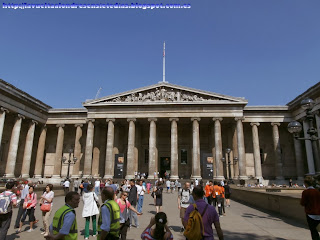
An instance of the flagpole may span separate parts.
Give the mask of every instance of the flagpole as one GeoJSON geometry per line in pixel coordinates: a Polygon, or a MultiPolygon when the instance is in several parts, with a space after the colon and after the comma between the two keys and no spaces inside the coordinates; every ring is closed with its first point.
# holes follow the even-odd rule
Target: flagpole
{"type": "Polygon", "coordinates": [[[164,41],[163,48],[163,82],[167,82],[165,80],[165,43],[164,41]]]}

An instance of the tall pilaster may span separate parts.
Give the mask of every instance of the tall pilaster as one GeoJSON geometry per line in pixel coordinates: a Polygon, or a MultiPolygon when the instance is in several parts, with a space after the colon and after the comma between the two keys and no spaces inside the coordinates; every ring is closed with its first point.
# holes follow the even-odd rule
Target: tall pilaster
{"type": "Polygon", "coordinates": [[[253,122],[249,124],[252,126],[252,134],[254,159],[255,178],[259,180],[260,183],[263,180],[262,175],[261,161],[260,152],[259,138],[258,127],[261,124],[257,122],[253,122]]]}
{"type": "Polygon", "coordinates": [[[275,165],[275,169],[276,179],[281,180],[283,180],[282,164],[281,153],[280,138],[279,133],[278,126],[280,126],[280,123],[271,123],[273,130],[273,143],[274,149],[275,165]]]}
{"type": "Polygon", "coordinates": [[[8,178],[12,178],[14,177],[14,173],[16,162],[18,148],[20,133],[21,129],[22,119],[25,119],[25,117],[19,114],[17,115],[15,122],[12,132],[10,142],[8,155],[6,168],[5,175],[8,178]]]}
{"type": "Polygon", "coordinates": [[[42,176],[43,167],[43,163],[45,147],[46,135],[47,131],[47,127],[48,126],[44,125],[41,130],[41,132],[38,144],[36,159],[34,174],[34,177],[37,178],[41,178],[42,176]]]}
{"type": "Polygon", "coordinates": [[[193,123],[193,141],[192,160],[192,174],[191,179],[198,179],[198,180],[202,178],[201,176],[200,157],[200,141],[199,124],[200,118],[191,118],[191,120],[193,123]]]}
{"type": "Polygon", "coordinates": [[[237,135],[238,149],[238,156],[239,174],[239,179],[244,179],[242,180],[248,179],[246,172],[246,161],[245,148],[244,139],[243,126],[242,122],[244,119],[244,117],[239,117],[241,118],[235,118],[236,122],[237,135]]]}
{"type": "Polygon", "coordinates": [[[298,180],[304,180],[304,168],[302,150],[302,141],[295,138],[294,139],[295,156],[296,160],[296,168],[297,176],[298,180]]]}
{"type": "Polygon", "coordinates": [[[61,172],[62,157],[63,151],[64,133],[64,129],[65,125],[63,124],[59,124],[55,126],[58,127],[58,134],[57,138],[55,159],[54,170],[52,177],[55,178],[60,178],[61,172]]]}
{"type": "Polygon", "coordinates": [[[232,153],[233,171],[233,179],[239,179],[239,166],[238,162],[236,162],[235,163],[234,158],[238,158],[239,154],[238,153],[238,147],[237,136],[237,132],[236,125],[234,125],[231,127],[232,133],[232,147],[233,149],[231,153],[232,153]]]}
{"type": "Polygon", "coordinates": [[[88,178],[92,173],[92,161],[93,145],[94,129],[94,125],[95,119],[87,119],[88,126],[87,130],[87,134],[85,151],[84,170],[83,178],[88,178]]]}
{"type": "Polygon", "coordinates": [[[0,109],[0,147],[1,149],[1,144],[3,132],[4,125],[5,121],[5,117],[6,113],[10,112],[6,109],[2,107],[0,109]]]}
{"type": "Polygon", "coordinates": [[[114,161],[115,163],[113,151],[114,145],[114,137],[115,139],[114,132],[114,123],[115,119],[106,119],[106,121],[108,124],[107,136],[106,153],[105,172],[104,179],[113,178],[114,174],[114,161]]]}
{"type": "MultiPolygon", "coordinates": [[[[320,137],[320,111],[318,111],[315,115],[316,122],[317,136],[320,137]]],[[[320,138],[318,141],[318,149],[320,149],[320,138]]],[[[0,139],[1,141],[1,137],[0,139]]]]}
{"type": "Polygon", "coordinates": [[[80,177],[79,170],[80,172],[81,156],[81,145],[80,140],[82,136],[82,130],[83,124],[75,124],[76,132],[75,138],[74,153],[74,157],[78,158],[77,159],[76,163],[74,164],[73,169],[72,178],[78,178],[80,177]]]}
{"type": "Polygon", "coordinates": [[[158,162],[156,156],[156,123],[157,119],[155,118],[149,118],[148,121],[150,122],[149,141],[149,176],[152,180],[154,177],[154,172],[157,172],[158,166],[158,162]]]}
{"type": "Polygon", "coordinates": [[[129,122],[128,139],[128,143],[127,162],[127,172],[126,179],[132,179],[136,176],[134,175],[135,169],[135,157],[134,153],[135,143],[135,123],[136,119],[131,119],[127,119],[127,121],[129,122]]]}
{"type": "Polygon", "coordinates": [[[36,121],[32,120],[29,126],[29,128],[27,134],[25,145],[23,160],[21,174],[23,179],[24,178],[28,178],[31,176],[29,175],[30,169],[31,159],[32,151],[34,136],[35,129],[35,125],[38,124],[36,121]]]}
{"type": "MultiPolygon", "coordinates": [[[[305,140],[305,146],[307,158],[308,168],[309,174],[315,174],[315,167],[313,153],[312,148],[312,144],[310,140],[305,140]]],[[[310,138],[310,135],[308,134],[309,124],[307,119],[306,119],[302,121],[304,122],[303,123],[304,137],[306,138],[310,138]]]]}
{"type": "Polygon", "coordinates": [[[179,166],[178,155],[178,129],[177,122],[180,120],[177,118],[169,118],[169,121],[171,121],[171,173],[170,177],[172,180],[179,179],[178,166],[179,166]]]}
{"type": "Polygon", "coordinates": [[[216,175],[215,179],[218,180],[224,180],[223,171],[223,164],[221,160],[222,158],[222,146],[221,127],[221,121],[224,119],[220,118],[214,118],[212,119],[214,122],[214,133],[215,151],[215,157],[216,171],[216,175]]]}

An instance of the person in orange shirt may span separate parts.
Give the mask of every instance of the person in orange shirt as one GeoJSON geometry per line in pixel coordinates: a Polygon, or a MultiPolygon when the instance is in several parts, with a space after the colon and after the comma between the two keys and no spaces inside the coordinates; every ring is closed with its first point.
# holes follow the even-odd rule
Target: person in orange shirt
{"type": "Polygon", "coordinates": [[[212,194],[211,187],[213,186],[213,182],[214,181],[210,180],[208,185],[205,186],[205,196],[207,199],[209,205],[212,205],[212,194]]]}
{"type": "Polygon", "coordinates": [[[227,215],[225,213],[225,203],[224,205],[225,199],[225,191],[224,186],[220,185],[222,184],[220,183],[217,185],[220,187],[221,193],[221,211],[223,214],[223,216],[227,215]]]}
{"type": "Polygon", "coordinates": [[[216,181],[214,181],[214,185],[211,188],[212,196],[213,200],[213,204],[215,208],[218,204],[219,217],[220,216],[222,215],[221,208],[221,198],[222,192],[221,187],[218,186],[218,182],[216,181]]]}

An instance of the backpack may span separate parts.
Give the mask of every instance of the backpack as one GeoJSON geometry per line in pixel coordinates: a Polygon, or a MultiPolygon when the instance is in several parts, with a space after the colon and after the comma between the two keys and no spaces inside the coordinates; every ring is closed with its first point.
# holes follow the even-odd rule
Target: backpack
{"type": "Polygon", "coordinates": [[[186,228],[185,227],[184,236],[188,239],[196,240],[200,240],[203,238],[204,232],[204,228],[202,218],[208,206],[208,203],[206,206],[202,214],[200,214],[197,208],[197,204],[193,204],[194,210],[190,213],[186,228]]]}
{"type": "Polygon", "coordinates": [[[1,194],[0,195],[0,215],[6,214],[12,211],[11,197],[14,193],[9,194],[11,195],[6,196],[4,192],[1,194]]]}

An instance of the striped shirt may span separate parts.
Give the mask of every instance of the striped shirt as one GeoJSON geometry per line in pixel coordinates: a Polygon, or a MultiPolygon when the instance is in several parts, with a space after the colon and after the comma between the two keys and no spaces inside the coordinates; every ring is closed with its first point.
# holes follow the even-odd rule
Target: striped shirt
{"type": "MultiPolygon", "coordinates": [[[[151,234],[151,228],[147,228],[141,235],[141,239],[144,240],[154,240],[156,239],[152,237],[151,234]]],[[[171,234],[169,238],[166,238],[166,240],[173,240],[173,235],[171,234]]]]}
{"type": "Polygon", "coordinates": [[[17,198],[16,194],[11,191],[5,191],[0,194],[4,195],[3,194],[7,196],[10,196],[11,202],[14,206],[15,205],[17,204],[17,198]]]}

